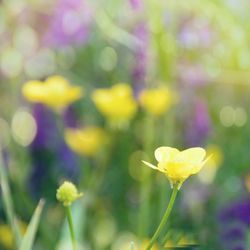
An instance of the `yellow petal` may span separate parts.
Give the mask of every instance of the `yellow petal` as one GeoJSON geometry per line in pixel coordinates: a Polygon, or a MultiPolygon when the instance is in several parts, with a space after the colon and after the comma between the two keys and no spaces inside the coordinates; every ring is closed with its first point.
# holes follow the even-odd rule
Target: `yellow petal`
{"type": "Polygon", "coordinates": [[[67,96],[69,101],[74,101],[80,99],[84,93],[80,87],[71,87],[70,91],[69,89],[68,92],[68,96],[67,96]]]}
{"type": "Polygon", "coordinates": [[[158,87],[160,88],[152,89],[146,89],[141,92],[139,96],[139,101],[142,107],[143,107],[150,113],[157,116],[162,114],[168,110],[174,103],[174,93],[167,88],[163,87],[158,87]]]}
{"type": "Polygon", "coordinates": [[[51,76],[47,78],[45,83],[50,86],[50,85],[57,86],[64,86],[64,87],[69,85],[69,84],[68,80],[63,77],[58,75],[53,75],[55,76],[51,76]]]}
{"type": "Polygon", "coordinates": [[[23,86],[22,91],[23,94],[28,101],[35,102],[39,102],[43,100],[44,96],[44,86],[42,82],[38,81],[29,81],[23,86]]]}
{"type": "Polygon", "coordinates": [[[119,83],[115,85],[111,88],[112,94],[114,94],[116,96],[120,97],[124,97],[124,98],[132,96],[132,90],[130,86],[131,85],[129,85],[125,83],[119,83]]]}
{"type": "Polygon", "coordinates": [[[164,162],[171,161],[174,157],[175,159],[176,155],[180,152],[178,149],[169,147],[160,147],[155,150],[155,157],[158,162],[164,162]]]}
{"type": "Polygon", "coordinates": [[[144,164],[151,168],[159,171],[165,173],[163,169],[155,166],[152,164],[148,162],[144,161],[142,161],[144,164]]]}
{"type": "Polygon", "coordinates": [[[111,121],[113,122],[118,121],[125,121],[131,119],[135,114],[137,110],[137,105],[132,95],[132,90],[130,86],[125,84],[118,84],[111,87],[113,88],[107,89],[101,89],[95,90],[93,94],[92,93],[92,98],[98,110],[111,121]]]}
{"type": "Polygon", "coordinates": [[[142,161],[144,164],[153,169],[159,170],[158,169],[158,168],[152,164],[148,162],[144,161],[142,161]]]}
{"type": "Polygon", "coordinates": [[[105,142],[106,140],[106,135],[104,131],[100,128],[96,127],[86,127],[82,129],[66,129],[65,134],[65,139],[70,148],[74,151],[80,154],[83,154],[89,156],[94,156],[105,142]]]}
{"type": "Polygon", "coordinates": [[[203,148],[197,147],[193,148],[192,148],[182,151],[177,155],[176,156],[174,160],[176,162],[184,162],[196,165],[196,164],[200,164],[202,162],[206,155],[206,151],[203,148]]]}

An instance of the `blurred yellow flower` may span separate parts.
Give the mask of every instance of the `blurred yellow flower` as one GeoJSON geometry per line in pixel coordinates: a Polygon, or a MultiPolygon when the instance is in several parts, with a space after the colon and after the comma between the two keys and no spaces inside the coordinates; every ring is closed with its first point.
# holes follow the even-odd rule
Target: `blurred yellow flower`
{"type": "Polygon", "coordinates": [[[7,225],[0,225],[0,241],[1,245],[5,247],[7,249],[9,249],[13,247],[13,235],[9,226],[7,225]]]}
{"type": "Polygon", "coordinates": [[[185,236],[183,236],[177,241],[179,242],[173,242],[172,240],[168,240],[165,244],[165,247],[168,249],[174,249],[179,247],[183,247],[196,244],[196,242],[194,240],[190,239],[185,236]]]}
{"type": "Polygon", "coordinates": [[[223,160],[223,155],[222,151],[219,146],[215,145],[209,145],[206,149],[208,155],[211,155],[206,164],[206,167],[202,169],[198,175],[199,179],[204,183],[208,184],[212,182],[214,179],[216,175],[218,169],[221,165],[223,160]]]}
{"type": "Polygon", "coordinates": [[[66,129],[65,134],[65,139],[70,148],[77,153],[82,154],[88,156],[92,156],[96,154],[105,142],[107,137],[103,129],[96,127],[84,127],[86,128],[78,129],[66,129]]]}
{"type": "MultiPolygon", "coordinates": [[[[150,241],[151,240],[146,239],[144,240],[143,240],[140,246],[140,249],[146,249],[146,248],[148,245],[150,241]]],[[[155,243],[152,247],[151,250],[160,250],[159,246],[155,243]]]]}
{"type": "Polygon", "coordinates": [[[92,98],[98,110],[112,123],[121,123],[126,122],[133,118],[137,110],[137,106],[136,102],[133,97],[132,89],[128,84],[120,83],[108,89],[98,89],[93,92],[92,98]]]}
{"type": "Polygon", "coordinates": [[[174,243],[172,240],[167,240],[164,246],[168,249],[171,249],[175,247],[177,245],[175,244],[174,243]]]}
{"type": "Polygon", "coordinates": [[[250,192],[250,173],[247,173],[244,177],[244,183],[247,191],[250,192]]]}
{"type": "Polygon", "coordinates": [[[67,107],[68,105],[81,98],[83,93],[80,87],[71,86],[67,80],[61,76],[50,76],[45,82],[37,81],[30,81],[24,84],[22,91],[23,95],[28,101],[37,103],[41,103],[57,111],[61,111],[67,107]]]}
{"type": "MultiPolygon", "coordinates": [[[[10,226],[6,224],[0,224],[0,245],[4,247],[4,249],[13,249],[14,245],[14,240],[12,232],[10,226]]],[[[24,235],[25,232],[27,228],[27,226],[24,222],[20,221],[18,221],[18,225],[20,229],[22,235],[24,235]]]]}
{"type": "Polygon", "coordinates": [[[192,239],[190,239],[186,236],[185,235],[181,237],[178,242],[178,245],[182,246],[193,245],[198,243],[196,242],[192,239]]]}
{"type": "Polygon", "coordinates": [[[163,114],[169,110],[169,109],[176,101],[177,100],[176,93],[172,91],[165,87],[159,87],[161,88],[151,89],[146,89],[142,91],[139,97],[139,101],[142,107],[148,112],[153,115],[158,116],[163,114]]]}
{"type": "Polygon", "coordinates": [[[222,164],[223,158],[223,153],[220,147],[216,145],[209,145],[206,149],[208,155],[212,155],[211,156],[208,161],[207,165],[210,165],[214,167],[218,167],[222,164]]]}
{"type": "Polygon", "coordinates": [[[183,151],[179,151],[178,149],[169,147],[160,147],[155,150],[155,157],[158,162],[157,166],[154,165],[145,161],[142,162],[150,167],[163,173],[166,175],[170,182],[171,186],[176,185],[180,188],[183,182],[190,176],[197,173],[201,170],[208,158],[205,161],[204,159],[206,155],[206,151],[202,148],[197,147],[195,148],[190,148],[183,151]]]}

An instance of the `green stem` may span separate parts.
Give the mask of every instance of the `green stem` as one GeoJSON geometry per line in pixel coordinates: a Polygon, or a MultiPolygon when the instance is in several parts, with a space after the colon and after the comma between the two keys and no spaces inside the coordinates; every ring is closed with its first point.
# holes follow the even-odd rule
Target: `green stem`
{"type": "MultiPolygon", "coordinates": [[[[152,181],[151,173],[150,169],[146,168],[142,170],[144,178],[140,186],[140,196],[141,204],[139,209],[138,220],[138,234],[140,238],[146,237],[144,236],[148,234],[149,223],[150,205],[150,201],[152,181]]],[[[150,152],[152,152],[152,150],[154,143],[154,119],[152,116],[148,115],[145,119],[145,138],[143,148],[144,152],[146,152],[151,157],[150,152]]]]}
{"type": "Polygon", "coordinates": [[[70,206],[67,206],[66,209],[67,216],[69,227],[71,237],[72,245],[72,249],[75,250],[76,250],[76,241],[73,227],[73,223],[71,210],[70,206]]]}
{"type": "Polygon", "coordinates": [[[4,208],[7,218],[9,224],[13,233],[14,237],[14,242],[16,246],[17,249],[20,244],[22,239],[21,233],[19,228],[14,210],[14,207],[10,189],[7,175],[5,167],[3,164],[3,161],[1,153],[0,155],[0,180],[3,198],[3,202],[4,208]]]}
{"type": "Polygon", "coordinates": [[[177,195],[178,189],[178,185],[174,185],[170,200],[168,206],[162,219],[158,227],[150,241],[150,242],[146,250],[150,250],[155,242],[159,236],[168,219],[172,209],[177,195]]]}

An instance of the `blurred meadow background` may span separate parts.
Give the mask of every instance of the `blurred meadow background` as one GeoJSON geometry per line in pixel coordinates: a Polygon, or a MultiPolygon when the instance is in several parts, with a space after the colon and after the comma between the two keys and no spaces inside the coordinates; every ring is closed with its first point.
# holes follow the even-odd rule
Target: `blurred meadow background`
{"type": "MultiPolygon", "coordinates": [[[[9,189],[13,211],[23,234],[40,198],[44,198],[45,202],[33,249],[38,250],[50,249],[65,250],[71,249],[70,240],[63,207],[56,199],[56,190],[63,180],[71,180],[85,195],[72,205],[74,225],[79,250],[116,250],[143,249],[154,232],[167,206],[171,189],[166,177],[143,166],[141,160],[155,161],[153,153],[156,148],[163,145],[182,149],[199,146],[205,148],[213,156],[199,174],[190,178],[184,183],[178,196],[164,238],[167,247],[195,244],[200,245],[199,249],[220,250],[239,250],[250,249],[250,135],[249,110],[250,100],[250,2],[246,0],[213,0],[209,1],[187,0],[90,0],[0,0],[0,158],[1,168],[0,241],[1,249],[17,249],[10,217],[6,208],[6,184],[9,189]]],[[[156,244],[153,249],[161,249],[156,244]]]]}

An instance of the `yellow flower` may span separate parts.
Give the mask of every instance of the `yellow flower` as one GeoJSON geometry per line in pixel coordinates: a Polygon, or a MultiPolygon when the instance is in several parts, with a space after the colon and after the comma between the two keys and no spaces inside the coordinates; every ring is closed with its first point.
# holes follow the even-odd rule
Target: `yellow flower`
{"type": "Polygon", "coordinates": [[[206,164],[206,167],[202,169],[202,170],[198,175],[199,179],[204,183],[209,184],[213,181],[216,175],[217,171],[221,164],[223,160],[223,154],[220,148],[221,147],[219,147],[215,145],[209,145],[206,150],[208,155],[211,155],[206,164]]]}
{"type": "Polygon", "coordinates": [[[207,165],[211,165],[211,166],[216,168],[220,166],[223,160],[223,153],[220,147],[216,145],[209,145],[206,149],[208,155],[212,155],[211,156],[208,161],[207,165]]]}
{"type": "Polygon", "coordinates": [[[78,193],[77,189],[74,184],[68,181],[65,181],[57,190],[56,197],[58,201],[62,202],[64,206],[70,206],[72,202],[73,202],[79,198],[84,194],[82,193],[78,193]]]}
{"type": "Polygon", "coordinates": [[[82,94],[82,89],[79,87],[75,87],[71,86],[67,80],[61,76],[53,76],[48,78],[45,82],[37,81],[30,81],[26,83],[23,87],[22,92],[24,96],[28,101],[37,103],[41,103],[57,111],[61,111],[67,107],[68,105],[81,98],[82,94]]]}
{"type": "Polygon", "coordinates": [[[167,247],[169,249],[175,249],[173,248],[177,245],[175,244],[174,243],[172,240],[167,240],[166,244],[165,242],[165,247],[167,247]]]}
{"type": "MultiPolygon", "coordinates": [[[[12,232],[10,226],[6,224],[0,224],[0,244],[7,249],[13,249],[14,245],[14,240],[12,232]]],[[[27,225],[23,222],[22,221],[18,221],[18,225],[21,231],[21,233],[23,236],[27,228],[27,225]]]]}
{"type": "Polygon", "coordinates": [[[0,225],[0,239],[1,245],[8,249],[9,249],[13,247],[13,235],[9,226],[7,225],[0,225]]]}
{"type": "MultiPolygon", "coordinates": [[[[146,248],[148,245],[150,241],[151,240],[145,239],[144,239],[141,244],[140,249],[146,249],[146,248]]],[[[156,243],[152,246],[151,250],[159,250],[160,249],[158,245],[156,243]]]]}
{"type": "Polygon", "coordinates": [[[98,89],[93,92],[92,98],[98,110],[112,123],[121,123],[126,122],[133,118],[137,110],[137,105],[134,99],[131,87],[127,84],[119,83],[108,89],[98,89]]]}
{"type": "Polygon", "coordinates": [[[204,159],[206,155],[206,151],[202,148],[197,147],[195,148],[190,148],[183,151],[179,151],[178,149],[169,147],[160,147],[155,150],[155,157],[158,162],[157,166],[154,166],[153,164],[143,161],[144,164],[165,174],[170,182],[171,186],[176,185],[180,188],[183,182],[190,176],[197,173],[201,170],[208,158],[205,161],[204,159]]]}
{"type": "Polygon", "coordinates": [[[250,173],[247,173],[244,177],[244,183],[247,191],[250,192],[250,173]]]}
{"type": "Polygon", "coordinates": [[[176,94],[172,91],[165,87],[159,87],[161,88],[153,89],[146,89],[142,91],[139,97],[139,101],[142,107],[148,112],[153,115],[158,116],[163,114],[168,111],[171,106],[176,102],[176,94]]]}
{"type": "Polygon", "coordinates": [[[178,241],[177,243],[172,241],[173,240],[169,240],[165,243],[165,247],[168,249],[175,249],[179,247],[193,245],[197,243],[193,240],[191,240],[185,236],[182,236],[178,241]]]}
{"type": "Polygon", "coordinates": [[[178,244],[180,246],[182,246],[193,245],[197,243],[193,240],[188,238],[188,237],[184,235],[179,239],[178,244]]]}
{"type": "Polygon", "coordinates": [[[65,134],[65,139],[70,148],[74,151],[80,154],[83,154],[87,156],[91,156],[95,155],[104,143],[106,139],[106,135],[104,131],[100,128],[96,127],[84,127],[86,128],[78,129],[66,129],[65,134]]]}

